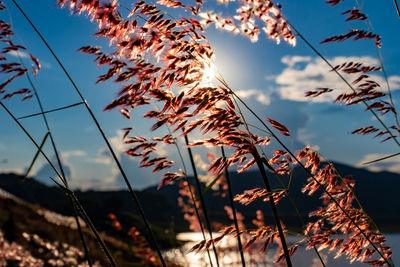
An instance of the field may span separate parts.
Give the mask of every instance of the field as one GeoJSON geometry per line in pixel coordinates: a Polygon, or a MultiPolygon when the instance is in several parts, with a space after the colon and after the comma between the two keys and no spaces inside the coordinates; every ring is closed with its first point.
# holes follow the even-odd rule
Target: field
{"type": "Polygon", "coordinates": [[[196,0],[183,2],[172,0],[140,1],[59,0],[52,3],[9,0],[0,2],[0,76],[2,138],[0,142],[0,183],[4,197],[1,203],[0,266],[160,266],[191,265],[167,256],[166,249],[177,248],[184,255],[204,254],[200,261],[206,266],[226,266],[225,255],[237,259],[236,267],[262,263],[266,255],[271,265],[302,266],[296,255],[305,249],[315,257],[315,266],[335,265],[333,258],[341,257],[337,264],[357,262],[378,266],[394,266],[391,248],[382,232],[397,233],[400,223],[397,202],[400,125],[396,108],[400,86],[397,26],[400,22],[397,1],[381,4],[347,0],[311,1],[306,3],[274,2],[267,0],[209,1],[196,0]],[[185,249],[175,233],[190,231],[202,237],[185,249]],[[68,227],[56,222],[68,221],[68,227]]]}

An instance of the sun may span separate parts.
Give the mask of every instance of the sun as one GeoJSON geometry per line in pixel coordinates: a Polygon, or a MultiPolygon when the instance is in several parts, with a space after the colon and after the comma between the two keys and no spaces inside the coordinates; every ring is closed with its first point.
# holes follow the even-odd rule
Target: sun
{"type": "Polygon", "coordinates": [[[214,63],[206,63],[205,62],[204,67],[201,72],[202,72],[202,76],[201,83],[209,85],[210,84],[211,84],[217,74],[217,69],[214,63]]]}

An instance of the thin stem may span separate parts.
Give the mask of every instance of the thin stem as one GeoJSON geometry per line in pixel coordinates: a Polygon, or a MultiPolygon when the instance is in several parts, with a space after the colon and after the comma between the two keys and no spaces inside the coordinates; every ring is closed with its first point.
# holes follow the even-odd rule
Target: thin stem
{"type": "Polygon", "coordinates": [[[83,104],[84,104],[83,102],[79,102],[77,103],[76,103],[62,107],[50,110],[44,111],[37,113],[32,114],[16,118],[19,120],[32,117],[41,115],[49,113],[66,109],[83,104]]]}
{"type": "MultiPolygon", "coordinates": [[[[219,77],[216,77],[218,81],[219,81],[231,91],[234,95],[233,100],[236,106],[237,107],[243,122],[249,134],[251,134],[251,132],[249,128],[249,126],[254,126],[248,123],[241,109],[236,100],[236,98],[242,102],[243,102],[239,97],[235,95],[221,75],[217,76],[219,77]]],[[[282,180],[275,173],[275,176],[278,181],[283,187],[287,192],[287,195],[299,218],[304,228],[304,225],[305,227],[304,221],[300,215],[298,209],[293,200],[289,194],[289,190],[284,184],[282,180]]],[[[314,251],[315,251],[319,259],[324,267],[326,266],[320,254],[316,248],[314,246],[314,251]]],[[[269,165],[267,160],[266,160],[262,162],[269,168],[273,171],[275,170],[269,165]]],[[[264,130],[257,127],[257,129],[258,129],[265,132],[270,135],[273,133],[269,130],[264,130]]],[[[261,154],[265,157],[263,158],[267,159],[267,157],[262,149],[260,147],[261,154]]],[[[290,182],[289,180],[289,185],[287,186],[290,186],[290,182]]]]}
{"type": "Polygon", "coordinates": [[[387,156],[374,160],[368,162],[362,163],[362,165],[366,165],[377,162],[385,160],[396,156],[400,155],[400,153],[397,153],[387,156]]]}
{"type": "Polygon", "coordinates": [[[400,17],[400,11],[397,1],[398,0],[394,0],[396,10],[399,17],[400,17]]]}
{"type": "MultiPolygon", "coordinates": [[[[287,245],[284,233],[282,227],[281,222],[272,194],[269,197],[269,201],[274,217],[277,226],[285,257],[286,261],[288,267],[291,267],[292,265],[287,245]]],[[[272,192],[271,189],[264,166],[260,157],[257,151],[255,151],[252,154],[256,162],[262,176],[263,181],[265,186],[267,190],[267,192],[272,192]]]]}
{"type": "MultiPolygon", "coordinates": [[[[189,179],[187,175],[187,169],[179,146],[175,140],[175,145],[183,167],[185,173],[184,175],[188,190],[189,190],[191,200],[193,203],[193,207],[194,205],[195,212],[200,228],[203,238],[203,240],[206,240],[203,223],[202,223],[199,211],[197,206],[196,199],[192,190],[189,179]]],[[[211,256],[209,249],[207,249],[207,253],[211,267],[213,267],[211,256]]],[[[167,126],[168,132],[172,135],[170,128],[167,126]]]]}
{"type": "MultiPolygon", "coordinates": [[[[38,149],[34,156],[31,162],[31,163],[27,169],[25,173],[24,177],[27,178],[38,157],[40,153],[40,149],[39,151],[38,149]]],[[[39,146],[40,148],[41,149],[42,149],[48,136],[49,136],[50,132],[48,131],[45,135],[43,139],[42,140],[42,141],[39,146]]]]}
{"type": "Polygon", "coordinates": [[[92,111],[88,104],[86,100],[70,75],[58,57],[50,46],[40,32],[29,18],[15,0],[11,0],[29,23],[45,45],[52,55],[65,74],[84,104],[87,110],[99,131],[105,142],[128,188],[130,194],[132,198],[136,205],[140,215],[144,223],[152,244],[153,244],[159,257],[163,267],[166,267],[166,264],[153,232],[138,198],[131,185],[126,174],[121,165],[116,154],[104,132],[101,127],[99,122],[92,111]]]}
{"type": "Polygon", "coordinates": [[[74,202],[69,196],[69,199],[74,211],[74,216],[78,230],[80,238],[82,242],[82,245],[84,249],[86,261],[87,261],[89,266],[92,267],[93,265],[92,259],[91,258],[89,252],[84,236],[81,225],[79,221],[78,213],[77,209],[74,204],[74,202]]]}
{"type": "MultiPolygon", "coordinates": [[[[243,250],[243,249],[240,236],[240,231],[235,207],[233,197],[232,187],[230,177],[230,175],[228,171],[228,167],[225,170],[225,176],[227,181],[228,189],[228,194],[232,211],[233,219],[237,234],[237,239],[239,251],[241,259],[242,265],[244,267],[246,266],[243,250]]],[[[221,152],[223,157],[226,158],[224,149],[221,145],[221,152]]]]}
{"type": "Polygon", "coordinates": [[[239,101],[255,116],[255,117],[271,134],[271,135],[279,144],[284,150],[288,152],[291,157],[297,162],[318,185],[327,195],[343,213],[350,221],[360,232],[371,245],[385,261],[389,266],[394,266],[382,253],[366,234],[354,220],[349,214],[332,195],[315,177],[310,171],[309,169],[304,166],[304,165],[291,151],[273,132],[268,126],[240,97],[236,95],[233,91],[221,77],[219,80],[239,101]]]}
{"type": "MultiPolygon", "coordinates": [[[[196,167],[194,161],[192,151],[190,147],[189,146],[190,144],[187,135],[184,135],[184,137],[188,152],[193,171],[193,173],[195,180],[198,193],[200,200],[201,205],[205,219],[207,228],[208,228],[209,233],[211,241],[213,239],[212,230],[211,224],[209,219],[207,210],[202,192],[200,183],[196,167]]],[[[219,267],[219,263],[218,256],[214,242],[212,242],[212,246],[215,256],[217,266],[219,267]]]]}
{"type": "MultiPolygon", "coordinates": [[[[73,193],[69,188],[67,182],[57,169],[52,162],[36,142],[31,135],[22,125],[16,118],[10,110],[4,105],[2,101],[0,101],[0,104],[2,107],[26,135],[34,145],[40,152],[50,166],[54,171],[59,179],[61,180],[64,185],[63,189],[64,188],[68,189],[69,191],[73,193]]],[[[108,260],[113,267],[117,266],[114,260],[107,247],[103,241],[98,234],[96,228],[91,224],[90,228],[95,235],[97,240],[98,241],[108,260]]],[[[74,194],[72,194],[74,202],[78,205],[80,210],[82,211],[86,221],[91,222],[89,218],[83,208],[74,194]]],[[[61,185],[54,180],[53,180],[57,185],[61,185]]]]}
{"type": "MultiPolygon", "coordinates": [[[[331,69],[333,71],[337,74],[342,81],[344,81],[347,86],[354,92],[356,92],[356,91],[352,85],[340,74],[338,70],[336,70],[332,64],[311,44],[291,23],[287,20],[288,25],[292,28],[301,39],[319,56],[331,69]]],[[[395,136],[381,119],[378,115],[373,109],[369,109],[369,110],[378,121],[385,129],[389,134],[398,146],[400,146],[400,143],[395,136]]],[[[362,100],[362,102],[366,107],[370,107],[369,106],[365,100],[362,100]]]]}
{"type": "MultiPolygon", "coordinates": [[[[382,72],[386,83],[390,102],[393,107],[395,107],[393,99],[392,92],[388,78],[388,77],[383,64],[383,59],[381,51],[381,48],[374,42],[375,51],[377,55],[381,69],[382,72]]],[[[370,19],[368,15],[366,22],[365,20],[365,23],[369,31],[374,32],[374,31],[371,20],[370,19]]],[[[398,128],[400,128],[400,124],[399,120],[398,115],[397,113],[394,113],[395,120],[398,128]]],[[[359,10],[360,9],[362,12],[362,8],[358,0],[355,0],[359,10]]],[[[396,6],[398,11],[397,1],[395,0],[396,6]]]]}
{"type": "MultiPolygon", "coordinates": [[[[295,210],[296,214],[299,219],[302,226],[304,228],[306,227],[304,219],[296,205],[296,204],[293,198],[291,197],[290,192],[290,186],[293,174],[293,170],[290,175],[288,186],[286,187],[284,183],[280,178],[275,172],[275,176],[278,181],[281,185],[286,191],[286,195],[290,202],[292,206],[295,210]]],[[[326,267],[326,265],[316,246],[313,246],[314,251],[319,259],[323,267],[326,267]]],[[[262,155],[264,156],[266,160],[268,160],[268,159],[265,154],[264,151],[261,150],[262,155]]],[[[310,233],[308,231],[307,233],[307,237],[311,237],[310,233]]],[[[264,161],[263,162],[264,164],[269,161],[264,161]]],[[[309,238],[307,238],[307,240],[310,244],[309,238]]]]}
{"type": "MultiPolygon", "coordinates": [[[[28,72],[26,74],[27,79],[31,87],[34,92],[37,102],[41,111],[40,114],[41,114],[47,130],[47,133],[40,147],[41,150],[48,135],[50,137],[51,143],[62,175],[66,183],[68,182],[66,178],[63,166],[52,134],[44,109],[37,90],[28,72]]],[[[92,267],[92,262],[86,243],[78,217],[77,211],[74,204],[70,198],[70,202],[74,211],[74,215],[77,226],[78,231],[80,236],[83,248],[84,248],[85,256],[90,267],[92,267]]],[[[33,161],[31,165],[28,169],[25,176],[27,176],[36,159],[40,152],[39,150],[38,150],[33,161]]],[[[55,109],[59,110],[71,107],[83,103],[77,103],[63,108],[55,109]]],[[[22,65],[25,66],[25,65],[20,55],[18,53],[18,57],[22,65]]],[[[11,13],[10,18],[11,20],[11,13]]]]}

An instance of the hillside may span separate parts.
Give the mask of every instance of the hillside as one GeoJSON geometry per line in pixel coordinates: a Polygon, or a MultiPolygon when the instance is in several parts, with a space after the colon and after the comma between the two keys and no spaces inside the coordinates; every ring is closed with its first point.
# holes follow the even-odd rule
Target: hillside
{"type": "MultiPolygon", "coordinates": [[[[400,186],[400,175],[387,172],[376,173],[336,163],[336,167],[342,175],[352,174],[356,180],[356,193],[368,214],[372,217],[383,231],[400,231],[400,206],[393,204],[399,201],[397,190],[400,186]]],[[[170,247],[176,245],[173,236],[174,232],[188,231],[188,225],[184,220],[177,202],[179,196],[177,187],[172,185],[157,190],[156,186],[137,192],[146,214],[153,225],[156,233],[163,247],[170,247]]],[[[128,192],[124,190],[118,191],[76,191],[77,196],[99,229],[113,235],[120,235],[112,229],[110,221],[106,215],[111,212],[117,215],[122,225],[127,228],[133,225],[145,232],[134,205],[128,192]]],[[[62,191],[55,187],[48,187],[37,182],[33,179],[22,180],[19,176],[12,174],[0,174],[0,187],[20,198],[30,203],[34,203],[54,211],[67,215],[72,215],[72,210],[66,197],[62,191]]],[[[318,196],[310,197],[301,193],[299,188],[304,185],[307,178],[306,172],[295,168],[290,188],[290,195],[302,215],[306,218],[309,211],[316,208],[320,203],[318,196]]],[[[239,193],[251,188],[262,187],[262,182],[258,173],[249,171],[241,174],[231,173],[234,194],[239,193]]],[[[224,223],[230,223],[223,207],[229,203],[227,199],[216,196],[210,190],[205,196],[207,206],[212,220],[224,223]]],[[[299,227],[299,220],[289,200],[285,198],[278,204],[278,209],[286,225],[295,228],[299,227]]],[[[251,204],[244,209],[241,205],[237,204],[238,209],[246,217],[246,222],[250,222],[254,217],[255,211],[259,209],[265,213],[267,222],[272,222],[269,212],[268,204],[260,201],[251,204]]],[[[279,184],[271,173],[270,175],[271,184],[273,188],[279,188],[279,184]]],[[[287,185],[289,178],[284,176],[283,180],[287,185]]]]}
{"type": "MultiPolygon", "coordinates": [[[[75,218],[63,216],[47,210],[37,205],[30,204],[0,189],[0,266],[86,266],[86,260],[80,237],[76,227],[75,218]]],[[[136,244],[130,244],[109,236],[102,232],[101,236],[119,266],[126,266],[134,264],[136,266],[149,266],[145,262],[140,253],[141,248],[136,244]]],[[[110,266],[93,235],[81,220],[82,229],[91,259],[95,267],[104,266],[110,266]]]]}

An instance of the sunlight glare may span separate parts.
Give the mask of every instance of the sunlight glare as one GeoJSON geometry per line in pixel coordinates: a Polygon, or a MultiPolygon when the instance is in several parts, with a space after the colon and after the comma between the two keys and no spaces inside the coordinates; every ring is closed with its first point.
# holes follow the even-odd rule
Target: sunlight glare
{"type": "Polygon", "coordinates": [[[204,68],[202,71],[202,78],[201,82],[208,85],[212,83],[213,80],[217,74],[217,69],[215,65],[216,64],[210,63],[206,63],[204,64],[204,68]]]}

